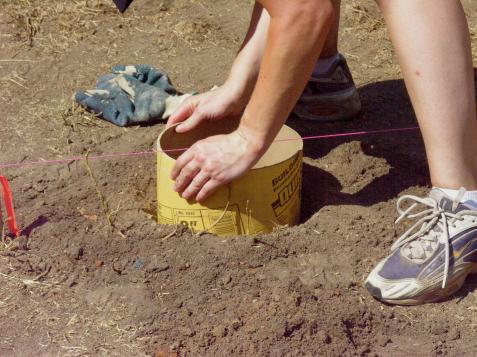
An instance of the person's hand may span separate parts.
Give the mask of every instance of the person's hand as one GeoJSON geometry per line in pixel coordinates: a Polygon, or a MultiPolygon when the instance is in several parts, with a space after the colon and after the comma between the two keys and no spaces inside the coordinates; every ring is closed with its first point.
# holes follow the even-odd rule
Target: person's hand
{"type": "Polygon", "coordinates": [[[188,98],[182,105],[168,120],[167,127],[180,123],[176,128],[177,133],[184,133],[196,127],[203,121],[212,121],[224,119],[228,117],[236,116],[240,114],[243,108],[241,95],[232,89],[230,85],[225,84],[221,87],[217,88],[205,93],[188,98]]]}
{"type": "Polygon", "coordinates": [[[175,183],[174,189],[184,198],[188,200],[194,199],[199,202],[206,200],[216,190],[221,186],[226,184],[240,177],[248,171],[259,159],[263,153],[263,146],[251,133],[247,134],[240,128],[230,134],[213,136],[196,143],[177,159],[171,175],[175,183]]]}

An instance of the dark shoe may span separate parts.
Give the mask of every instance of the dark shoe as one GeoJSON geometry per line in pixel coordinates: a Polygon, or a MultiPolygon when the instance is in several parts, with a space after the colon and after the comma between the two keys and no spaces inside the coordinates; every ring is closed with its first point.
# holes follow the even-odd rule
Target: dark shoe
{"type": "Polygon", "coordinates": [[[342,121],[351,119],[357,115],[361,109],[361,103],[357,89],[354,83],[353,78],[348,66],[345,58],[340,54],[327,73],[319,76],[312,76],[307,85],[293,112],[299,118],[305,120],[325,122],[334,121],[342,121]]]}

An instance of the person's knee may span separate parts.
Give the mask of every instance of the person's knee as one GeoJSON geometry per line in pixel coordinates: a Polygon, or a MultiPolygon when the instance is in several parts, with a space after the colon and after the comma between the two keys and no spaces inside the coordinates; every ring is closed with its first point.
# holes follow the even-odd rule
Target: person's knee
{"type": "Polygon", "coordinates": [[[320,20],[326,23],[331,23],[335,18],[336,14],[336,10],[331,0],[302,0],[296,2],[302,5],[302,12],[306,12],[306,14],[312,17],[316,17],[320,20]]]}
{"type": "Polygon", "coordinates": [[[325,22],[327,26],[330,26],[336,19],[338,13],[337,10],[333,4],[333,2],[329,0],[319,0],[321,1],[317,1],[319,6],[318,11],[318,16],[325,22]]]}
{"type": "Polygon", "coordinates": [[[388,5],[389,1],[387,0],[375,0],[375,1],[378,6],[382,11],[385,10],[387,5],[388,5]]]}
{"type": "Polygon", "coordinates": [[[321,32],[324,27],[329,28],[335,19],[337,13],[331,0],[293,0],[293,6],[289,8],[286,14],[290,21],[303,24],[308,27],[312,31],[316,30],[317,32],[321,32]]]}

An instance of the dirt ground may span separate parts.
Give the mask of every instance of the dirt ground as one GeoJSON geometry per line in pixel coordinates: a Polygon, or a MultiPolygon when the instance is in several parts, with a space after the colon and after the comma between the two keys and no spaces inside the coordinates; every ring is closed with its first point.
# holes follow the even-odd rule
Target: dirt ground
{"type": "MultiPolygon", "coordinates": [[[[0,356],[358,356],[438,356],[471,356],[477,354],[477,279],[471,278],[458,295],[442,303],[415,307],[394,307],[381,304],[370,297],[362,286],[366,275],[404,229],[394,225],[396,196],[406,193],[425,194],[430,185],[421,138],[417,131],[305,142],[303,224],[262,236],[222,239],[209,235],[195,236],[184,227],[158,226],[154,221],[156,159],[152,156],[85,162],[7,169],[0,172],[9,178],[24,236],[12,243],[7,238],[0,248],[0,356]],[[111,228],[107,214],[116,228],[111,228]]],[[[223,81],[246,27],[253,1],[137,0],[125,16],[118,13],[109,0],[0,0],[0,163],[6,163],[111,153],[150,150],[163,126],[119,128],[97,119],[72,105],[71,96],[76,89],[92,87],[96,78],[117,64],[147,63],[169,71],[177,87],[184,91],[205,90],[223,81]]],[[[374,2],[343,0],[341,50],[347,57],[360,90],[364,111],[355,121],[337,124],[313,124],[290,119],[288,124],[305,135],[415,126],[414,117],[383,22],[374,2]]],[[[473,57],[477,60],[477,2],[466,0],[465,5],[472,29],[473,57]]]]}

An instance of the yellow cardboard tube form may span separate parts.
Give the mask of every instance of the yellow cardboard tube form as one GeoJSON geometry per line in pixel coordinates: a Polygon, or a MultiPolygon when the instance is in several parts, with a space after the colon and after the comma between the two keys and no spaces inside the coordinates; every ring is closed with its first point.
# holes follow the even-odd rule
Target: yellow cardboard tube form
{"type": "Polygon", "coordinates": [[[170,177],[175,161],[184,151],[179,149],[188,148],[196,142],[209,136],[230,133],[238,127],[238,120],[229,120],[206,122],[190,132],[177,134],[174,126],[162,132],[158,140],[157,192],[158,224],[184,224],[195,232],[205,231],[220,236],[248,235],[271,232],[275,226],[297,225],[300,219],[302,176],[303,142],[298,133],[285,125],[267,152],[249,172],[239,179],[221,188],[202,204],[184,199],[173,190],[174,182],[170,177]]]}

